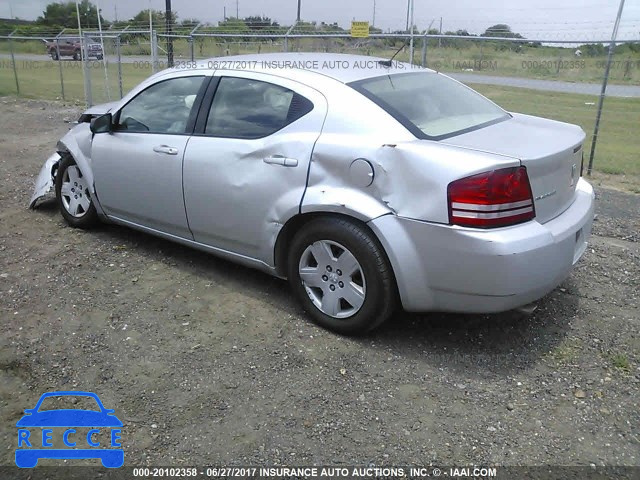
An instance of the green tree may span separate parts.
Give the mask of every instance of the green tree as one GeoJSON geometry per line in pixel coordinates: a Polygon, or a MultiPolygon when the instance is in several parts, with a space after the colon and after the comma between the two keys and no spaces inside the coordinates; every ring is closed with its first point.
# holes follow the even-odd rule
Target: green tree
{"type": "Polygon", "coordinates": [[[244,22],[250,30],[269,30],[276,29],[280,26],[277,22],[273,22],[270,17],[254,16],[244,17],[244,22]]]}
{"type": "MultiPolygon", "coordinates": [[[[142,25],[140,24],[149,25],[149,9],[144,9],[139,12],[133,17],[131,18],[130,22],[137,25],[142,25]]],[[[155,10],[151,10],[151,15],[153,24],[159,28],[166,24],[166,11],[155,10]]],[[[176,24],[178,15],[175,11],[172,11],[171,14],[172,15],[171,22],[172,25],[176,24]]]]}
{"type": "MultiPolygon", "coordinates": [[[[39,24],[50,26],[60,26],[68,28],[77,28],[78,24],[76,8],[76,3],[73,1],[57,2],[48,4],[43,13],[36,21],[39,24]]],[[[82,0],[79,5],[79,11],[81,24],[83,28],[90,27],[98,27],[98,14],[96,6],[88,0],[82,0]]],[[[101,15],[100,19],[103,25],[108,24],[101,15]]]]}
{"type": "Polygon", "coordinates": [[[488,28],[481,36],[490,37],[517,38],[525,38],[518,33],[514,33],[509,25],[505,24],[497,24],[488,28]]]}
{"type": "Polygon", "coordinates": [[[218,23],[217,31],[224,33],[241,33],[248,32],[249,28],[245,22],[241,19],[233,17],[227,17],[227,19],[218,23]]]}

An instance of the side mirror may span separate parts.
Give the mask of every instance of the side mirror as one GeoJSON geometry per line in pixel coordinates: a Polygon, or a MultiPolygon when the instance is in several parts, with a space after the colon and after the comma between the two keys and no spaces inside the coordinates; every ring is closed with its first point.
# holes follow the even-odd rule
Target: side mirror
{"type": "Polygon", "coordinates": [[[91,132],[95,134],[104,133],[109,133],[113,130],[112,123],[112,115],[110,112],[99,117],[92,119],[90,123],[90,128],[91,132]]]}

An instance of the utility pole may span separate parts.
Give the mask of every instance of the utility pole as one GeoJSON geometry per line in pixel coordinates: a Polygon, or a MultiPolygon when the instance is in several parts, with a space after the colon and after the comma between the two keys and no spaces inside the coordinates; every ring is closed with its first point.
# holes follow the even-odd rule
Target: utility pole
{"type": "MultiPolygon", "coordinates": [[[[444,18],[440,17],[440,21],[439,34],[442,35],[442,27],[443,19],[444,18]]],[[[440,49],[441,47],[441,38],[438,39],[438,45],[440,49]]]]}
{"type": "Polygon", "coordinates": [[[410,13],[411,0],[407,0],[407,12],[406,25],[406,29],[407,33],[409,31],[410,13]]]}
{"type": "Polygon", "coordinates": [[[239,0],[236,0],[236,19],[239,19],[239,0]]]}
{"type": "Polygon", "coordinates": [[[375,29],[376,13],[376,0],[373,0],[373,16],[372,27],[374,27],[375,29]]]}
{"type": "Polygon", "coordinates": [[[301,0],[298,0],[297,9],[297,22],[298,24],[301,20],[301,0]]]}
{"type": "Polygon", "coordinates": [[[166,18],[165,18],[167,41],[167,59],[168,67],[171,68],[174,66],[173,55],[173,40],[171,36],[172,34],[172,11],[171,0],[166,0],[166,18]]]}

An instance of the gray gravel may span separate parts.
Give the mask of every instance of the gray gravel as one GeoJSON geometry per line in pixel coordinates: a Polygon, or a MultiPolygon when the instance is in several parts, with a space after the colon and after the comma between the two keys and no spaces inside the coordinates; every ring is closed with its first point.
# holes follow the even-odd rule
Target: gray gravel
{"type": "Polygon", "coordinates": [[[640,197],[599,188],[593,243],[571,277],[541,302],[531,317],[512,312],[496,315],[399,314],[372,335],[361,339],[342,338],[309,324],[283,282],[199,252],[120,227],[104,225],[91,232],[68,229],[51,201],[33,213],[26,209],[35,175],[67,127],[62,120],[76,118],[78,108],[54,103],[0,98],[0,164],[2,171],[0,226],[0,415],[1,465],[12,465],[17,420],[46,390],[93,390],[124,422],[125,465],[285,464],[590,465],[640,465],[640,414],[639,257],[640,197]]]}

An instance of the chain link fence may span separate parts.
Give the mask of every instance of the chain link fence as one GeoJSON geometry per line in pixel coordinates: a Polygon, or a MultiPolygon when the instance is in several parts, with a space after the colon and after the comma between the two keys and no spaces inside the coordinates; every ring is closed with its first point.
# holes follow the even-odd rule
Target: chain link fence
{"type": "MultiPolygon", "coordinates": [[[[117,100],[151,74],[169,66],[167,51],[173,51],[173,65],[189,69],[197,60],[249,53],[302,52],[349,53],[397,60],[444,72],[473,87],[507,109],[580,124],[592,140],[604,81],[607,87],[598,140],[598,156],[603,159],[598,170],[607,173],[630,173],[640,175],[640,167],[634,157],[640,149],[637,130],[640,125],[640,41],[620,41],[612,43],[608,38],[537,38],[533,39],[423,33],[371,33],[367,38],[353,38],[350,31],[335,31],[329,26],[322,32],[304,25],[238,33],[198,24],[182,25],[169,29],[165,27],[155,29],[128,28],[100,32],[65,30],[52,35],[24,36],[13,34],[0,35],[0,95],[17,94],[24,97],[54,99],[91,105],[117,100]]],[[[590,153],[590,143],[585,150],[590,153]]]]}

